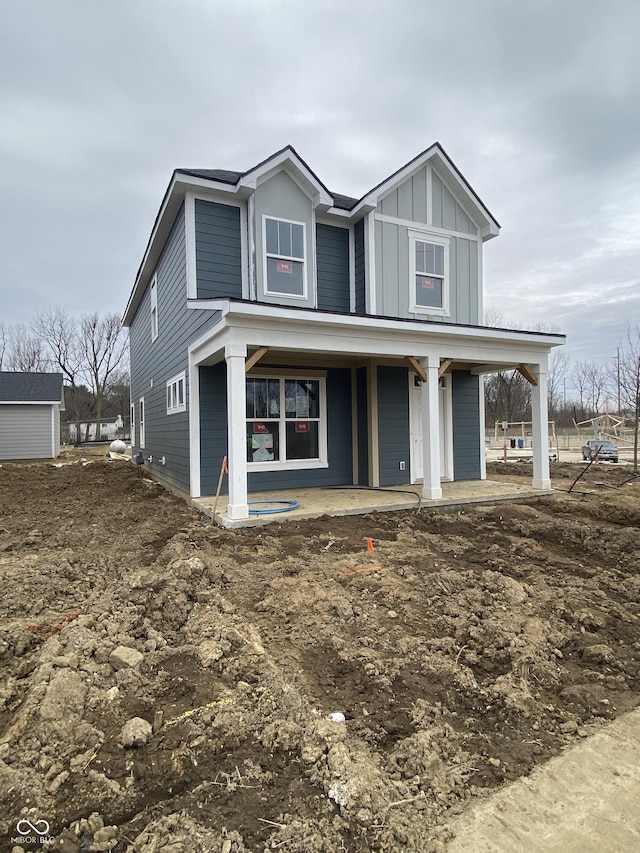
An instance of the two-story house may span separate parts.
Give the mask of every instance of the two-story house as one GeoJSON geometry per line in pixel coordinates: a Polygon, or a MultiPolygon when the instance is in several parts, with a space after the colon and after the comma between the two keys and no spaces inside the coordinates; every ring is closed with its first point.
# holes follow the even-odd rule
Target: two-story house
{"type": "Polygon", "coordinates": [[[483,245],[498,234],[500,226],[437,142],[358,200],[331,192],[290,146],[246,171],[176,169],[160,207],[123,320],[130,330],[132,418],[132,442],[158,479],[192,497],[215,494],[222,457],[228,456],[228,521],[248,518],[248,493],[277,489],[358,484],[369,486],[421,483],[424,500],[441,498],[441,481],[485,478],[482,376],[487,373],[517,367],[533,384],[534,488],[550,488],[547,428],[547,360],[551,348],[564,342],[563,336],[483,327],[483,245]]]}

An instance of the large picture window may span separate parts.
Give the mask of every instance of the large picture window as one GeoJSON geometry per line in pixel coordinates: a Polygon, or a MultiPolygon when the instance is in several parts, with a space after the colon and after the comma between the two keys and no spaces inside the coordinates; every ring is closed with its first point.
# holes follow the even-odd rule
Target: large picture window
{"type": "Polygon", "coordinates": [[[326,466],[326,410],[324,377],[284,376],[259,376],[246,378],[246,425],[247,459],[249,465],[264,468],[296,468],[317,467],[326,466]]]}
{"type": "Polygon", "coordinates": [[[449,283],[448,279],[449,243],[448,238],[440,238],[420,232],[409,232],[411,260],[411,311],[433,314],[449,314],[449,283]]]}
{"type": "Polygon", "coordinates": [[[301,297],[306,297],[305,274],[305,224],[272,218],[264,217],[264,229],[263,236],[265,251],[265,293],[301,297]]]}

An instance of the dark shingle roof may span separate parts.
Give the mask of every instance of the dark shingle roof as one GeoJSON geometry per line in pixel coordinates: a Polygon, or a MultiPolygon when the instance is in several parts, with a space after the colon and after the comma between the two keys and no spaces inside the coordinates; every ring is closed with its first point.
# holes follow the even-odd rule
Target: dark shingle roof
{"type": "Polygon", "coordinates": [[[240,177],[246,173],[236,171],[217,169],[207,169],[179,168],[177,172],[188,174],[197,177],[202,177],[211,180],[215,180],[223,183],[236,184],[240,177]]]}
{"type": "Polygon", "coordinates": [[[10,372],[0,371],[0,403],[13,402],[58,402],[61,398],[63,377],[62,373],[48,373],[10,372]]]}

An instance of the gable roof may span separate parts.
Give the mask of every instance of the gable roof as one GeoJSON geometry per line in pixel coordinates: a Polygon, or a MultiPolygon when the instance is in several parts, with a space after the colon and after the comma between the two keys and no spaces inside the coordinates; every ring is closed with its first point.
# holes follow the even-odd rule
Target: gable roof
{"type": "Polygon", "coordinates": [[[0,404],[15,403],[32,403],[55,404],[61,403],[63,392],[63,373],[12,372],[0,371],[0,404]]]}
{"type": "Polygon", "coordinates": [[[380,198],[420,169],[429,161],[436,162],[443,182],[455,198],[465,208],[471,208],[480,227],[480,233],[483,240],[496,236],[500,230],[499,224],[438,142],[436,142],[358,199],[330,191],[290,144],[286,146],[244,172],[222,169],[178,168],[174,172],[159,209],[123,318],[123,325],[130,325],[160,256],[162,249],[188,190],[234,192],[237,198],[245,199],[256,189],[257,183],[280,168],[289,169],[313,201],[314,206],[324,212],[328,211],[341,216],[348,222],[355,222],[376,207],[380,198]]]}

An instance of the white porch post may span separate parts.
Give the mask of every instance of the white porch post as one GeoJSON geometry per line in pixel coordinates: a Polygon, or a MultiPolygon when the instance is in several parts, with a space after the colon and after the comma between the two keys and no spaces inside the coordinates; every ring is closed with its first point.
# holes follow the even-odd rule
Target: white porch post
{"type": "Polygon", "coordinates": [[[245,373],[246,344],[230,344],[225,347],[225,356],[227,368],[227,412],[229,487],[229,496],[227,514],[230,519],[241,519],[249,517],[247,497],[246,420],[246,396],[245,373]]]}
{"type": "Polygon", "coordinates": [[[427,382],[422,382],[420,395],[423,444],[423,482],[422,495],[424,499],[435,500],[442,498],[442,493],[440,477],[440,442],[441,438],[439,434],[439,357],[431,355],[419,360],[428,377],[427,382]]]}
{"type": "Polygon", "coordinates": [[[533,487],[539,489],[551,489],[549,462],[548,423],[547,388],[547,362],[546,357],[544,362],[536,366],[537,385],[532,386],[532,394],[531,398],[532,412],[533,469],[533,487]]]}

